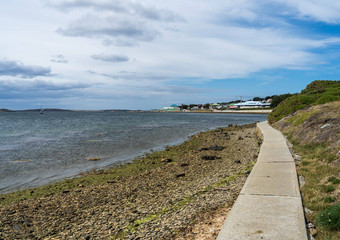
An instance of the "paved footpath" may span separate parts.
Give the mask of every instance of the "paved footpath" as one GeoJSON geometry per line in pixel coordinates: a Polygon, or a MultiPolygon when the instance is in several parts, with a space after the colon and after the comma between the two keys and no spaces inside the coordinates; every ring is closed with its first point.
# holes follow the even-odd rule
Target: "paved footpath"
{"type": "Polygon", "coordinates": [[[289,240],[308,240],[303,210],[296,172],[295,163],[290,152],[285,139],[281,133],[273,128],[266,122],[262,122],[257,124],[264,136],[264,141],[261,147],[257,162],[249,176],[226,221],[217,239],[220,240],[252,239],[289,240]]]}

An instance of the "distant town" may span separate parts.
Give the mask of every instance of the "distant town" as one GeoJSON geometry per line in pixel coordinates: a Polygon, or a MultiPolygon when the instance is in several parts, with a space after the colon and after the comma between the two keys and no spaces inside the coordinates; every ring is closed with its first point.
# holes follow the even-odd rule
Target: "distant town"
{"type": "Polygon", "coordinates": [[[240,100],[233,101],[227,102],[216,103],[194,104],[183,104],[179,105],[173,104],[169,106],[165,106],[157,111],[162,111],[166,112],[170,111],[215,111],[215,112],[231,110],[244,110],[249,109],[251,110],[270,109],[276,106],[278,102],[280,102],[290,94],[280,95],[268,96],[264,98],[259,97],[255,97],[252,99],[246,101],[240,100]]]}
{"type": "MultiPolygon", "coordinates": [[[[169,106],[166,106],[160,109],[153,109],[150,111],[165,112],[202,112],[218,112],[237,111],[244,110],[242,111],[251,110],[262,110],[267,112],[271,109],[274,108],[281,102],[285,99],[293,95],[294,94],[283,94],[279,95],[268,96],[264,98],[259,97],[255,97],[252,99],[245,101],[241,100],[243,99],[227,102],[216,103],[194,104],[181,104],[179,105],[173,104],[169,106]]],[[[137,111],[145,112],[145,110],[138,110],[116,109],[94,110],[71,110],[67,109],[47,108],[34,109],[20,110],[12,110],[4,108],[0,108],[0,112],[22,112],[20,111],[28,112],[34,112],[57,111],[75,111],[99,112],[127,111],[137,111]]]]}

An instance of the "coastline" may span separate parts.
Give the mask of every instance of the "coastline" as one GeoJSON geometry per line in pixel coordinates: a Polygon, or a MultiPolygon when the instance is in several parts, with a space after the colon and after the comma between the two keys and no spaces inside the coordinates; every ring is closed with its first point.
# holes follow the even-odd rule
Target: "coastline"
{"type": "Polygon", "coordinates": [[[220,222],[214,223],[215,229],[206,239],[213,236],[217,236],[220,226],[227,215],[226,211],[230,208],[238,195],[257,157],[259,146],[259,141],[255,124],[217,129],[196,134],[182,144],[166,148],[165,150],[148,154],[122,166],[85,173],[80,177],[37,188],[0,195],[0,226],[3,230],[0,234],[0,238],[15,238],[19,239],[36,238],[67,238],[72,237],[79,238],[98,239],[111,237],[111,239],[130,239],[138,237],[142,239],[165,238],[187,239],[197,235],[196,227],[207,222],[206,227],[211,227],[211,216],[223,212],[220,222]]]}
{"type": "MultiPolygon", "coordinates": [[[[271,110],[273,109],[268,109],[264,110],[207,110],[189,111],[155,111],[153,112],[166,113],[187,113],[185,114],[195,113],[216,114],[216,113],[231,114],[268,114],[273,111],[271,110]]],[[[139,112],[150,112],[148,111],[136,111],[139,112]]]]}

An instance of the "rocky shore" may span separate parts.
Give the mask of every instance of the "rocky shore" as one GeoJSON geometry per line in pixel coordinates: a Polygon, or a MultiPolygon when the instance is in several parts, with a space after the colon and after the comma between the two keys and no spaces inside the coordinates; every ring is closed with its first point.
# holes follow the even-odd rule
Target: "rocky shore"
{"type": "Polygon", "coordinates": [[[85,173],[81,177],[53,184],[49,186],[8,194],[0,195],[0,239],[183,239],[212,239],[216,237],[230,209],[237,197],[256,160],[261,140],[255,124],[241,126],[231,126],[197,134],[181,145],[168,147],[163,151],[151,153],[122,166],[85,173]]]}

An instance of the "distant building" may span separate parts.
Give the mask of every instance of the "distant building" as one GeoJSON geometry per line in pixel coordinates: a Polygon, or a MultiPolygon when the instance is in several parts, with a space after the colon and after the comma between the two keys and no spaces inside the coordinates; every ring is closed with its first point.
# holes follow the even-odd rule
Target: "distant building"
{"type": "Polygon", "coordinates": [[[219,109],[217,108],[221,105],[217,103],[213,103],[211,104],[210,104],[209,108],[210,110],[215,109],[219,109]]]}
{"type": "Polygon", "coordinates": [[[169,107],[163,107],[163,109],[161,110],[166,111],[180,111],[180,108],[175,104],[173,104],[169,107]]]}
{"type": "Polygon", "coordinates": [[[235,107],[238,108],[268,108],[270,107],[270,103],[263,103],[259,101],[245,101],[247,102],[242,102],[234,104],[235,107]]]}

